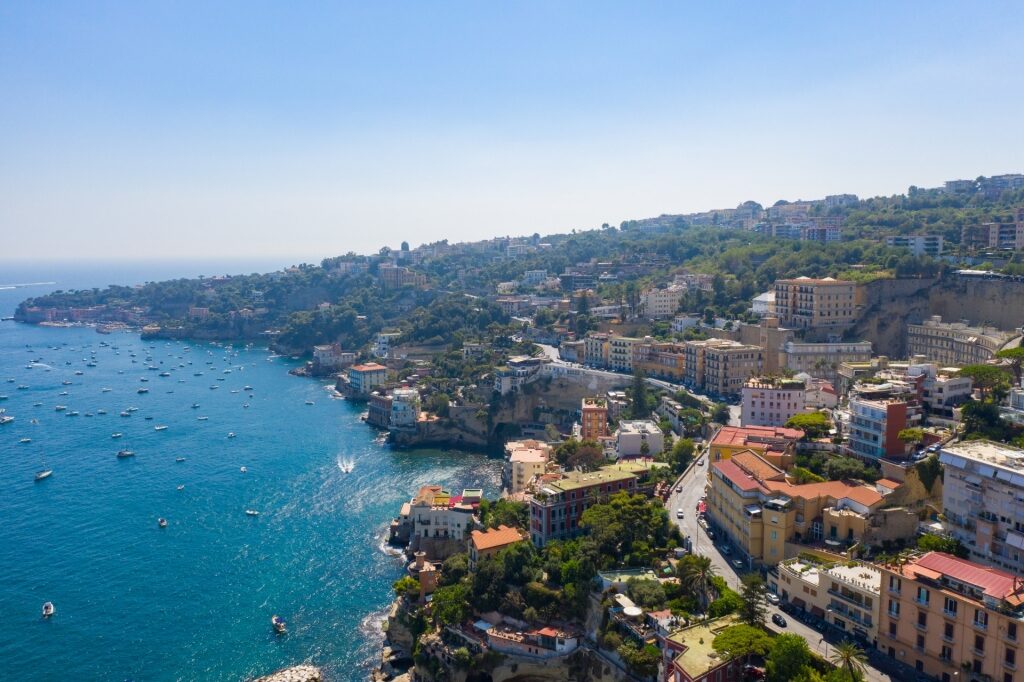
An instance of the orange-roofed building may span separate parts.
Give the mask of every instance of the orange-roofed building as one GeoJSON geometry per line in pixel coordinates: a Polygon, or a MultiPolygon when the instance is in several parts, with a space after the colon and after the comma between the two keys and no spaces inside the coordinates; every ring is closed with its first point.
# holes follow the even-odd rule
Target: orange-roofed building
{"type": "Polygon", "coordinates": [[[469,543],[469,562],[470,570],[475,570],[478,561],[494,554],[507,547],[519,542],[523,541],[527,538],[522,532],[515,528],[500,525],[496,528],[483,531],[477,530],[472,531],[469,543]]]}
{"type": "Polygon", "coordinates": [[[997,682],[1020,682],[1024,677],[1019,669],[1024,665],[1022,643],[1024,639],[1024,577],[938,552],[930,552],[902,565],[896,564],[882,566],[882,604],[880,610],[878,646],[879,650],[925,674],[946,682],[974,680],[991,680],[997,682]]]}
{"type": "Polygon", "coordinates": [[[711,462],[728,459],[736,453],[749,450],[755,452],[778,468],[788,470],[795,460],[795,443],[805,435],[802,430],[782,427],[764,426],[746,426],[742,427],[724,426],[715,435],[710,443],[708,453],[711,462]]]}

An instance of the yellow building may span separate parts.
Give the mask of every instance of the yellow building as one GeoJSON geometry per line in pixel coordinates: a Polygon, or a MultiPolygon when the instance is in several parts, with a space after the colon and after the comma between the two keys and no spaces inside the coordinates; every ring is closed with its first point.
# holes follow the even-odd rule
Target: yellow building
{"type": "Polygon", "coordinates": [[[837,280],[832,278],[816,279],[802,277],[794,279],[775,281],[775,310],[781,324],[789,327],[805,329],[848,325],[854,321],[857,307],[857,286],[854,282],[837,280]]]}
{"type": "Polygon", "coordinates": [[[804,436],[803,430],[780,427],[758,426],[745,426],[741,427],[723,426],[715,435],[709,445],[708,455],[712,462],[728,459],[738,452],[753,451],[765,459],[774,466],[784,470],[790,468],[795,460],[795,443],[804,436]]]}

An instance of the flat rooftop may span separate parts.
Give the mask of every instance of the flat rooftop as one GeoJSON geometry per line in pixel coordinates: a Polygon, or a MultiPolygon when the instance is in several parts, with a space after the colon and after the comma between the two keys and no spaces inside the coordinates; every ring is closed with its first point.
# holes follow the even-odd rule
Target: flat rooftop
{"type": "Polygon", "coordinates": [[[848,583],[877,595],[880,591],[881,579],[881,573],[878,569],[871,566],[858,564],[853,566],[849,566],[845,564],[837,564],[826,570],[827,574],[837,577],[848,583]]]}
{"type": "Polygon", "coordinates": [[[715,636],[725,629],[740,622],[738,617],[730,615],[677,631],[669,636],[670,640],[685,647],[683,652],[675,658],[675,663],[686,672],[691,679],[698,679],[703,677],[710,671],[720,666],[725,662],[714,650],[712,644],[715,636]]]}
{"type": "Polygon", "coordinates": [[[940,452],[943,456],[941,460],[943,464],[952,463],[947,460],[946,455],[1017,469],[1024,467],[1024,450],[1008,445],[985,440],[975,440],[973,441],[963,441],[943,447],[940,452]]]}
{"type": "Polygon", "coordinates": [[[588,473],[574,472],[567,473],[562,479],[551,482],[543,487],[550,489],[555,493],[572,491],[594,486],[631,480],[636,478],[632,472],[602,469],[597,471],[588,473]]]}

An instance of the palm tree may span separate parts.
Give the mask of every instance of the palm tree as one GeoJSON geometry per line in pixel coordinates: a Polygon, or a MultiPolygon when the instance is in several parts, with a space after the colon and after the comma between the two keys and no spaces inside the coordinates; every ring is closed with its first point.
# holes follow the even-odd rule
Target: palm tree
{"type": "Polygon", "coordinates": [[[846,672],[850,681],[855,682],[863,677],[867,660],[863,650],[853,643],[848,641],[836,646],[833,650],[830,660],[836,667],[846,672]]]}
{"type": "Polygon", "coordinates": [[[705,610],[710,601],[711,579],[718,574],[709,557],[702,555],[693,555],[693,558],[688,560],[683,567],[680,578],[683,585],[699,602],[705,610]]]}

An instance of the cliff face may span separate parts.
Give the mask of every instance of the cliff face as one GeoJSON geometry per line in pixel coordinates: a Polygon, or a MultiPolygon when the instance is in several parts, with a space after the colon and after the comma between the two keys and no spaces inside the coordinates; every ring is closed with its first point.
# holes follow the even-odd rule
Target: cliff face
{"type": "Polygon", "coordinates": [[[416,678],[430,682],[445,680],[452,682],[622,682],[632,679],[622,671],[603,659],[590,649],[582,648],[566,656],[544,660],[520,656],[506,655],[492,670],[466,670],[453,667],[449,662],[441,658],[432,658],[425,662],[418,663],[415,668],[416,678]]]}

